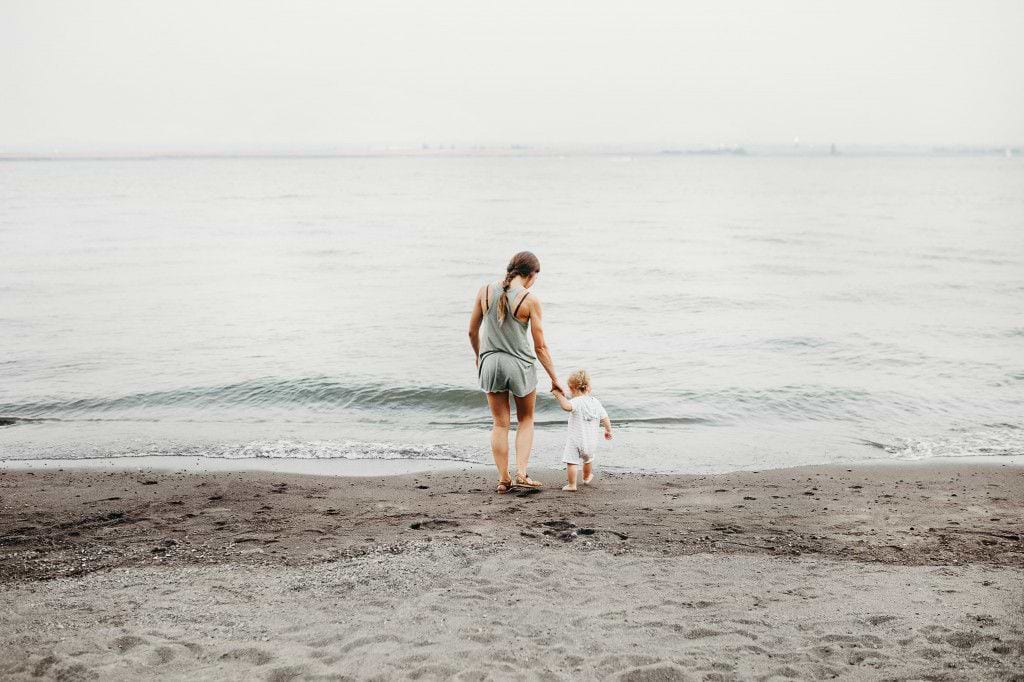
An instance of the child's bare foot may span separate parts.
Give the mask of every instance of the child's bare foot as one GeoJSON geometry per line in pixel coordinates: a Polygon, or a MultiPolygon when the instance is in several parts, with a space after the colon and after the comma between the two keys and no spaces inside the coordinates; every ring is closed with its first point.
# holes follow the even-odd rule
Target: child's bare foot
{"type": "Polygon", "coordinates": [[[594,474],[590,474],[590,475],[584,478],[583,479],[583,483],[586,485],[591,483],[592,482],[594,478],[594,474]]]}
{"type": "Polygon", "coordinates": [[[575,492],[577,491],[577,487],[576,486],[567,484],[560,489],[563,491],[571,492],[575,492]]]}

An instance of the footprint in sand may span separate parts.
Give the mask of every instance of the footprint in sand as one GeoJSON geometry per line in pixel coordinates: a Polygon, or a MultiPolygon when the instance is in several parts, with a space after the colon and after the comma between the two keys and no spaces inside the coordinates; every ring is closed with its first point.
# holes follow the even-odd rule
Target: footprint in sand
{"type": "Polygon", "coordinates": [[[119,654],[124,654],[136,647],[143,644],[148,643],[143,638],[132,635],[125,635],[116,639],[112,642],[112,646],[116,649],[119,654]]]}
{"type": "Polygon", "coordinates": [[[975,632],[967,631],[953,633],[946,638],[947,643],[952,646],[959,649],[969,649],[981,643],[995,638],[990,636],[975,632]]]}
{"type": "MultiPolygon", "coordinates": [[[[594,536],[599,533],[606,533],[617,536],[621,541],[629,538],[626,534],[613,530],[597,528],[580,528],[570,522],[563,520],[549,520],[541,523],[547,528],[543,531],[543,535],[550,537],[554,537],[565,542],[571,542],[579,536],[594,536]]],[[[526,537],[537,537],[534,533],[524,531],[520,534],[526,537]]]]}
{"type": "Polygon", "coordinates": [[[32,673],[32,677],[43,677],[47,672],[58,660],[54,655],[50,654],[38,661],[33,668],[32,673]]]}
{"type": "Polygon", "coordinates": [[[541,493],[541,489],[537,488],[514,488],[511,492],[511,494],[517,497],[526,497],[539,494],[541,493]]]}
{"type": "Polygon", "coordinates": [[[572,529],[576,527],[573,523],[567,521],[561,520],[552,520],[548,521],[542,522],[542,526],[543,525],[554,530],[567,530],[572,529]]]}
{"type": "Polygon", "coordinates": [[[788,679],[797,679],[801,677],[801,672],[790,666],[784,666],[784,667],[777,669],[770,674],[774,676],[782,677],[788,679]]]}
{"type": "Polygon", "coordinates": [[[684,635],[685,638],[691,640],[718,636],[723,633],[711,629],[698,627],[688,631],[684,635]]]}
{"type": "Polygon", "coordinates": [[[571,542],[577,535],[575,524],[562,520],[550,520],[541,523],[548,528],[542,532],[544,535],[562,540],[564,542],[571,542]]]}
{"type": "Polygon", "coordinates": [[[59,682],[83,682],[101,679],[99,675],[82,664],[75,664],[62,668],[56,671],[55,679],[59,682]]]}
{"type": "Polygon", "coordinates": [[[435,530],[460,526],[457,521],[442,519],[431,519],[431,520],[420,522],[415,522],[409,525],[412,530],[435,530]]]}
{"type": "Polygon", "coordinates": [[[644,666],[632,669],[621,673],[617,679],[621,682],[673,682],[687,680],[684,670],[673,664],[653,664],[655,665],[644,666]]]}
{"type": "Polygon", "coordinates": [[[257,666],[262,666],[274,660],[274,656],[258,648],[250,647],[231,650],[221,655],[221,660],[234,660],[248,663],[257,666]]]}
{"type": "Polygon", "coordinates": [[[266,678],[267,682],[289,682],[301,678],[304,674],[303,668],[299,667],[283,667],[272,670],[266,678]]]}

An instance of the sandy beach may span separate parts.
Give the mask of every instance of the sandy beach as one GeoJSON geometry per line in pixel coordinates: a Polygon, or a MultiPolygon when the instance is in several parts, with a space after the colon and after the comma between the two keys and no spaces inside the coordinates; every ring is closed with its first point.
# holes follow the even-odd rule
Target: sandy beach
{"type": "Polygon", "coordinates": [[[0,676],[6,679],[610,679],[635,680],[828,679],[1024,679],[1024,468],[989,464],[917,464],[880,466],[816,467],[707,476],[602,474],[594,485],[573,496],[554,489],[562,472],[537,470],[550,487],[536,494],[494,495],[487,470],[435,470],[399,476],[317,476],[264,472],[105,471],[93,469],[0,470],[0,676]]]}

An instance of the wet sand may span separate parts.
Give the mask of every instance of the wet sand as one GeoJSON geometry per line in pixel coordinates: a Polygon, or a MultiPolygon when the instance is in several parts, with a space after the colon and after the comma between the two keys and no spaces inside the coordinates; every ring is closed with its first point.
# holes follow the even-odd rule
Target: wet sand
{"type": "Polygon", "coordinates": [[[550,487],[536,494],[495,495],[490,471],[439,471],[384,477],[338,477],[259,472],[0,470],[0,677],[18,679],[510,679],[606,678],[636,680],[707,679],[1021,679],[1024,664],[1024,468],[986,464],[921,464],[806,468],[703,476],[601,474],[595,485],[574,495],[558,492],[562,472],[537,470],[550,487]]]}

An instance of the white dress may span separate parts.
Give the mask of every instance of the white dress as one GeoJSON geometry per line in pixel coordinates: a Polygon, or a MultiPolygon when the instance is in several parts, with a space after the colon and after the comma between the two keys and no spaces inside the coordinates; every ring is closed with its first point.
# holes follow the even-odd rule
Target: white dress
{"type": "Polygon", "coordinates": [[[568,418],[568,430],[567,441],[563,452],[562,463],[578,465],[592,461],[598,445],[602,428],[600,419],[607,418],[607,413],[598,399],[590,395],[576,396],[570,400],[573,409],[568,418]]]}

